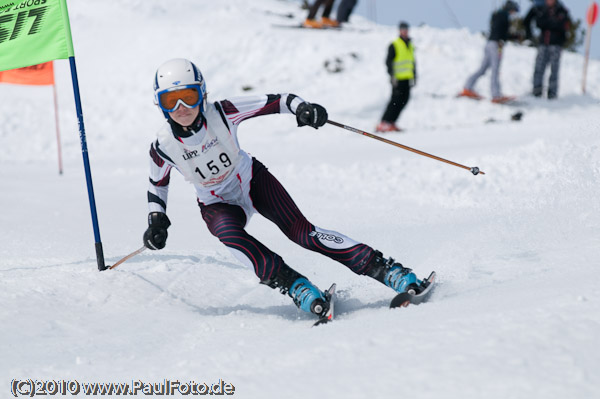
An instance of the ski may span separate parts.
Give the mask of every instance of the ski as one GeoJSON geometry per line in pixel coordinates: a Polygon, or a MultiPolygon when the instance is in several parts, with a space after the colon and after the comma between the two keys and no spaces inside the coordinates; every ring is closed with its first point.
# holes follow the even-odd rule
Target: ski
{"type": "Polygon", "coordinates": [[[478,101],[484,100],[484,97],[479,95],[473,96],[468,96],[461,93],[458,94],[454,97],[457,98],[466,98],[471,100],[478,101]]]}
{"type": "Polygon", "coordinates": [[[510,96],[512,97],[506,97],[508,98],[503,101],[499,102],[491,102],[497,105],[502,105],[512,107],[526,107],[530,105],[527,101],[522,98],[514,96],[510,96]]]}
{"type": "MultiPolygon", "coordinates": [[[[494,102],[493,100],[489,100],[494,104],[498,105],[515,106],[525,106],[530,105],[526,101],[516,96],[507,96],[498,101],[494,102]]],[[[454,97],[459,98],[465,98],[476,101],[482,101],[487,99],[482,96],[472,97],[464,95],[460,93],[454,97]]]]}
{"type": "Polygon", "coordinates": [[[304,26],[303,22],[298,24],[293,24],[295,25],[287,24],[272,24],[273,27],[280,28],[304,29],[311,30],[341,30],[341,27],[335,27],[325,26],[317,28],[310,27],[304,26]]]}
{"type": "Polygon", "coordinates": [[[268,10],[264,10],[263,13],[267,15],[280,17],[284,18],[291,19],[295,18],[295,15],[292,13],[287,13],[275,12],[268,10]]]}
{"type": "Polygon", "coordinates": [[[301,23],[299,24],[272,24],[272,26],[276,28],[293,29],[299,29],[319,31],[321,30],[337,31],[356,32],[361,33],[370,32],[370,29],[366,28],[362,28],[347,26],[336,26],[338,27],[330,26],[325,26],[318,28],[308,27],[301,23]]]}
{"type": "Polygon", "coordinates": [[[390,308],[405,307],[411,304],[417,305],[428,300],[434,288],[436,273],[432,271],[428,278],[423,280],[421,286],[422,290],[418,293],[405,292],[397,295],[393,298],[390,304],[390,308]]]}
{"type": "Polygon", "coordinates": [[[329,308],[326,314],[313,324],[313,327],[323,324],[325,324],[333,320],[334,316],[334,301],[333,301],[335,293],[336,288],[336,284],[334,282],[329,289],[324,292],[324,294],[326,301],[329,305],[329,308]]]}

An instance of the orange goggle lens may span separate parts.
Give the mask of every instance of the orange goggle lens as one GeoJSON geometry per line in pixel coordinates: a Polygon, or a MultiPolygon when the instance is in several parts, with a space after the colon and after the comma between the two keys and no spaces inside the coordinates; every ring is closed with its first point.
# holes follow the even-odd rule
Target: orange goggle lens
{"type": "Polygon", "coordinates": [[[187,88],[173,91],[168,91],[164,92],[159,95],[159,104],[162,109],[167,112],[171,112],[175,110],[179,101],[183,102],[183,104],[190,108],[197,106],[201,100],[200,95],[196,87],[191,88],[187,88]]]}

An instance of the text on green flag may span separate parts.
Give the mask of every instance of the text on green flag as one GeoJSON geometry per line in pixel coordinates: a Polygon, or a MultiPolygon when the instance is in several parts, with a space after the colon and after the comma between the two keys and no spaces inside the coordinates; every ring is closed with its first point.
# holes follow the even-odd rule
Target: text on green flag
{"type": "Polygon", "coordinates": [[[66,59],[74,55],[67,9],[65,0],[0,0],[0,71],[14,69],[38,64],[57,59],[66,59]]]}

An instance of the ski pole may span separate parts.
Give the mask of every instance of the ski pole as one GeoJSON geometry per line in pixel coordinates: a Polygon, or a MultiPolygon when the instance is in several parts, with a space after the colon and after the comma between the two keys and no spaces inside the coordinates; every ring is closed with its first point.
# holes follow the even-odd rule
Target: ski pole
{"type": "Polygon", "coordinates": [[[368,137],[373,138],[391,145],[407,150],[420,155],[424,156],[449,164],[468,170],[474,175],[486,174],[477,167],[470,167],[459,164],[434,155],[430,154],[381,137],[343,124],[334,121],[328,120],[327,123],[368,137]]]}
{"type": "Polygon", "coordinates": [[[108,269],[113,269],[117,267],[117,266],[131,258],[136,255],[144,251],[146,248],[147,247],[143,246],[137,250],[133,252],[121,259],[113,265],[112,266],[108,266],[108,269]]]}

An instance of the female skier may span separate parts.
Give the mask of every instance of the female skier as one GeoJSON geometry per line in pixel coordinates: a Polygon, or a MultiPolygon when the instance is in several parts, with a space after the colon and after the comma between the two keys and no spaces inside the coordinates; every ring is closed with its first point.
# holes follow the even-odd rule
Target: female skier
{"type": "Polygon", "coordinates": [[[143,236],[144,246],[157,251],[165,247],[170,221],[166,213],[170,171],[175,167],[195,188],[198,202],[202,216],[210,232],[226,246],[240,262],[253,268],[261,283],[289,295],[300,309],[323,317],[329,311],[329,304],[324,294],[305,277],[288,266],[282,258],[246,232],[245,227],[251,216],[257,212],[276,224],[289,239],[305,248],[322,254],[344,265],[356,274],[370,276],[400,293],[412,289],[419,291],[421,283],[412,271],[370,247],[339,233],[315,226],[305,218],[285,189],[260,161],[251,157],[240,148],[237,137],[238,124],[249,118],[276,113],[295,114],[298,126],[308,125],[316,129],[327,123],[327,113],[324,107],[306,102],[294,94],[252,96],[228,99],[212,103],[207,100],[206,84],[200,71],[193,63],[185,59],[172,59],[159,66],[154,81],[155,102],[168,120],[150,147],[150,181],[148,195],[149,210],[148,227],[143,236]]]}

